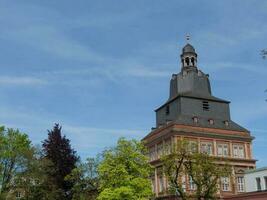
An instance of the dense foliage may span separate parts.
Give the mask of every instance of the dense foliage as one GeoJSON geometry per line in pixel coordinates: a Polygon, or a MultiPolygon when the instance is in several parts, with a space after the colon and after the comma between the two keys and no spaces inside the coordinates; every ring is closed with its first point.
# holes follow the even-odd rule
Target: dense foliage
{"type": "Polygon", "coordinates": [[[148,159],[145,155],[146,152],[144,146],[139,142],[135,140],[131,140],[129,141],[123,138],[118,140],[117,146],[104,152],[103,156],[103,160],[100,164],[98,168],[100,183],[100,194],[97,199],[100,200],[143,200],[148,199],[152,196],[151,183],[148,178],[149,178],[151,172],[151,168],[148,163],[148,159]]]}
{"type": "Polygon", "coordinates": [[[12,191],[14,180],[18,174],[26,170],[27,160],[31,158],[33,153],[33,149],[31,147],[31,143],[26,134],[21,133],[17,130],[11,129],[5,129],[4,127],[0,127],[0,184],[1,188],[0,193],[0,198],[3,199],[7,198],[8,194],[12,191]]]}

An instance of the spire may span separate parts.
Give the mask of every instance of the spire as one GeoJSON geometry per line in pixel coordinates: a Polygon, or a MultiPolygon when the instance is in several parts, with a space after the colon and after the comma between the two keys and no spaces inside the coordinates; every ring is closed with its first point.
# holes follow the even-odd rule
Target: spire
{"type": "Polygon", "coordinates": [[[194,48],[190,43],[189,45],[190,36],[188,35],[186,35],[187,44],[183,47],[181,56],[182,70],[187,69],[196,69],[197,65],[197,54],[194,48]]]}

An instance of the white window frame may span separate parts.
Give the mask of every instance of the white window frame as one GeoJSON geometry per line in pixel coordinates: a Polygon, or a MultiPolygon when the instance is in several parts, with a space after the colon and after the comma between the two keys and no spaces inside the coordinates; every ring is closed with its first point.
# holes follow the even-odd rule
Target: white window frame
{"type": "Polygon", "coordinates": [[[245,150],[244,145],[240,144],[233,144],[233,157],[236,158],[245,158],[245,150]]]}
{"type": "Polygon", "coordinates": [[[221,177],[221,185],[222,191],[230,191],[230,181],[229,177],[221,177]]]}
{"type": "Polygon", "coordinates": [[[238,177],[237,178],[237,188],[238,192],[245,192],[245,182],[244,177],[240,177],[242,176],[238,177]]]}
{"type": "Polygon", "coordinates": [[[208,155],[212,155],[213,153],[213,143],[211,142],[201,142],[201,153],[207,153],[208,155]]]}
{"type": "Polygon", "coordinates": [[[188,142],[188,149],[189,147],[188,151],[192,153],[197,152],[198,152],[198,146],[197,141],[191,140],[188,142]]]}
{"type": "Polygon", "coordinates": [[[229,145],[224,143],[219,144],[221,143],[217,144],[217,155],[223,157],[228,157],[229,155],[229,145]]]}

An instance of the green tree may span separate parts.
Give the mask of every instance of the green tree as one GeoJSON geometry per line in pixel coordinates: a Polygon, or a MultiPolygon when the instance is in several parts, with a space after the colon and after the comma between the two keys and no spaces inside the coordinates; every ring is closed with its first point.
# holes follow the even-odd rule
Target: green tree
{"type": "Polygon", "coordinates": [[[194,194],[195,198],[199,200],[204,199],[217,199],[216,192],[217,194],[218,188],[218,183],[220,183],[221,177],[229,177],[231,174],[231,169],[227,162],[222,159],[220,159],[212,157],[205,153],[199,153],[197,152],[191,155],[189,160],[185,162],[185,166],[187,174],[191,177],[193,181],[196,186],[196,191],[194,194]],[[224,164],[215,164],[219,162],[224,164]]]}
{"type": "Polygon", "coordinates": [[[97,158],[88,158],[85,163],[80,163],[77,168],[73,169],[70,175],[68,175],[65,179],[74,183],[72,190],[73,195],[72,199],[75,200],[94,200],[97,198],[99,186],[99,179],[97,169],[99,163],[99,159],[97,158]]]}
{"type": "Polygon", "coordinates": [[[5,129],[4,127],[0,127],[0,184],[1,188],[0,193],[0,197],[4,199],[10,192],[14,189],[12,183],[13,185],[14,180],[18,174],[25,170],[27,165],[27,160],[32,157],[33,151],[30,140],[26,134],[22,133],[18,130],[10,129],[12,128],[5,129]]]}
{"type": "Polygon", "coordinates": [[[56,185],[54,184],[54,180],[49,176],[47,170],[52,170],[53,163],[49,160],[43,157],[40,148],[35,147],[33,156],[28,159],[26,163],[26,167],[25,170],[20,172],[17,176],[13,184],[13,194],[16,194],[16,192],[22,192],[22,200],[34,200],[38,199],[43,200],[51,200],[58,199],[62,196],[63,192],[62,190],[58,189],[56,185]]]}
{"type": "Polygon", "coordinates": [[[205,153],[198,152],[196,144],[191,144],[185,140],[181,140],[174,144],[171,148],[171,152],[163,157],[162,160],[164,172],[169,182],[169,189],[171,193],[183,200],[194,198],[199,200],[202,199],[216,199],[216,194],[218,190],[217,186],[220,181],[220,177],[228,177],[232,174],[229,166],[226,161],[221,159],[212,157],[205,153]],[[183,178],[186,176],[191,177],[191,178],[196,186],[196,191],[189,194],[185,192],[184,186],[185,184],[183,178]],[[224,164],[215,164],[220,162],[224,164]]]}
{"type": "Polygon", "coordinates": [[[143,200],[148,199],[152,196],[151,184],[149,178],[151,171],[151,166],[149,165],[147,156],[145,156],[146,150],[142,143],[135,140],[131,140],[129,141],[123,138],[118,140],[116,147],[108,150],[103,153],[103,160],[100,164],[98,168],[99,175],[100,181],[100,194],[97,199],[100,200],[143,200]]]}
{"type": "MultiPolygon", "coordinates": [[[[169,153],[162,157],[161,160],[163,164],[163,170],[169,182],[169,192],[177,197],[178,197],[183,200],[186,200],[188,197],[186,192],[184,189],[183,177],[186,173],[185,162],[190,159],[190,152],[189,145],[186,141],[182,140],[178,142],[172,145],[171,145],[169,153]]],[[[165,151],[168,152],[168,150],[165,151]]]]}

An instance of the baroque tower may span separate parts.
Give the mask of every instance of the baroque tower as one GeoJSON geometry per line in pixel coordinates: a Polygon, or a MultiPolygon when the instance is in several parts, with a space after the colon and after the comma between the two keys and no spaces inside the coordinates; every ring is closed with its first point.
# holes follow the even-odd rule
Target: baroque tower
{"type": "MultiPolygon", "coordinates": [[[[231,120],[230,112],[229,101],[213,96],[212,93],[208,74],[203,73],[198,67],[198,56],[193,46],[188,43],[183,47],[181,57],[181,71],[177,74],[173,74],[170,81],[170,90],[169,97],[165,103],[155,110],[156,114],[156,127],[146,136],[142,139],[149,150],[150,163],[156,168],[151,180],[156,197],[165,197],[169,196],[168,192],[168,181],[162,171],[162,165],[160,158],[163,154],[163,149],[176,142],[182,137],[197,145],[199,152],[204,152],[216,157],[226,157],[232,168],[232,176],[225,178],[223,182],[220,186],[220,196],[226,196],[244,192],[244,171],[248,169],[255,168],[255,161],[252,156],[252,142],[253,138],[248,130],[231,120]]],[[[184,183],[184,188],[189,191],[194,189],[190,186],[190,182],[185,176],[184,183]]]]}

